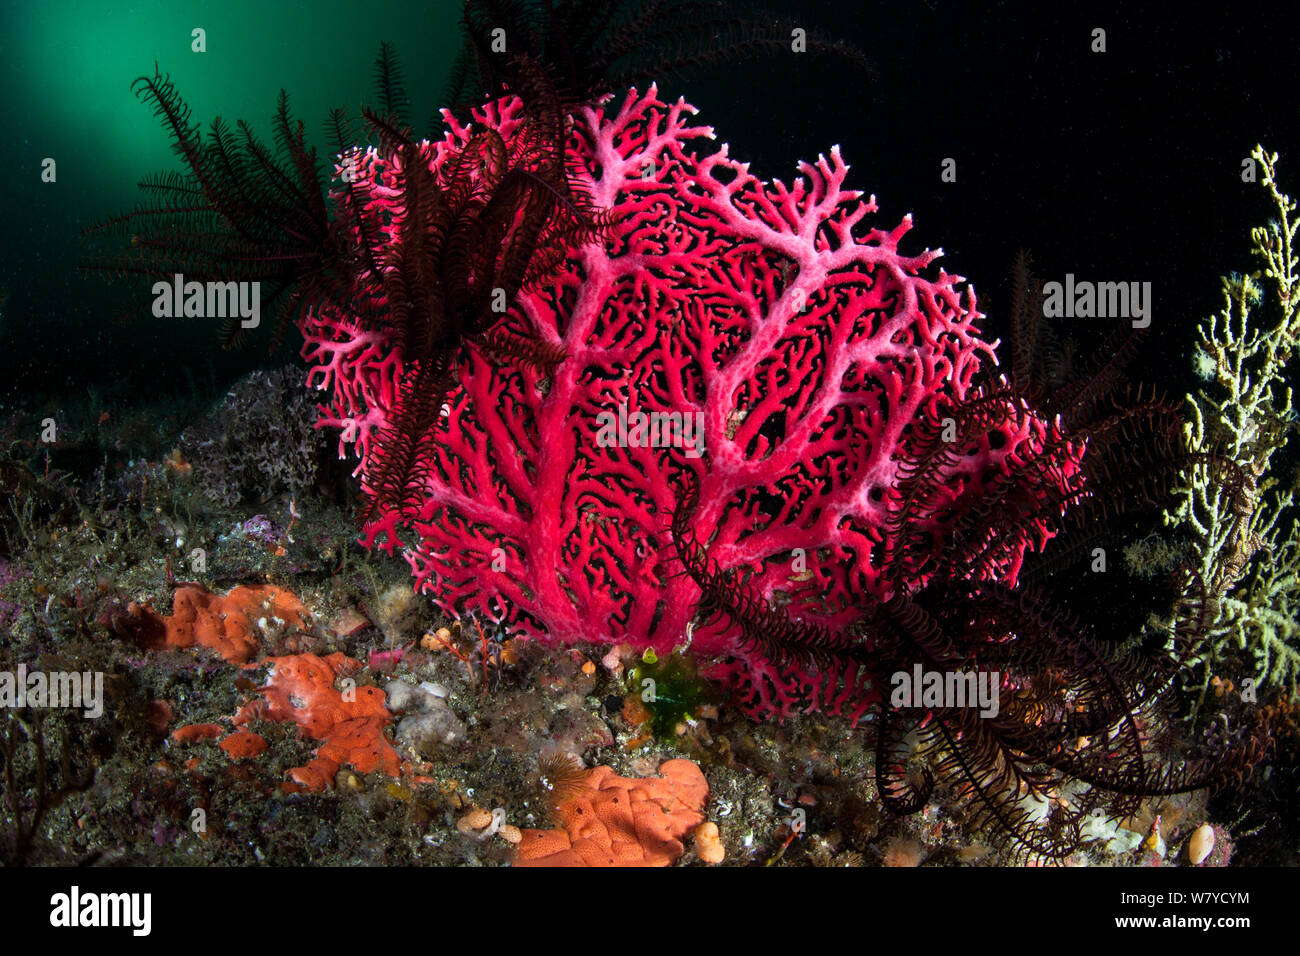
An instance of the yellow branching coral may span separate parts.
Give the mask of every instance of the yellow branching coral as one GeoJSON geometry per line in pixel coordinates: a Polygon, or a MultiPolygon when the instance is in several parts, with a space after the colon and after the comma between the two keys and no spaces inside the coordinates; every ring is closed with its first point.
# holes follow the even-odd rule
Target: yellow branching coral
{"type": "Polygon", "coordinates": [[[1231,460],[1240,471],[1241,483],[1226,482],[1208,464],[1195,467],[1175,509],[1166,514],[1166,524],[1196,541],[1200,578],[1214,601],[1214,615],[1200,655],[1203,664],[1201,699],[1217,663],[1234,647],[1254,656],[1256,686],[1275,685],[1294,697],[1300,672],[1300,548],[1294,486],[1286,488],[1271,471],[1275,453],[1284,447],[1296,422],[1291,389],[1285,384],[1289,365],[1300,345],[1300,273],[1294,249],[1298,224],[1295,201],[1278,190],[1275,173],[1277,155],[1258,146],[1251,153],[1279,215],[1266,226],[1252,230],[1253,250],[1263,261],[1262,271],[1250,276],[1233,275],[1223,280],[1224,307],[1201,324],[1194,367],[1209,386],[1188,398],[1191,416],[1185,430],[1191,449],[1231,460]]]}

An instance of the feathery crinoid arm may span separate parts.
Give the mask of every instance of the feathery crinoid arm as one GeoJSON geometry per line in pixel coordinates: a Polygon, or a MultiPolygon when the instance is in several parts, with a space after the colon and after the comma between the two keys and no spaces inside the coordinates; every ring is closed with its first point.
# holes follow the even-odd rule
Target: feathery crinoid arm
{"type": "MultiPolygon", "coordinates": [[[[151,105],[170,137],[185,170],[154,174],[138,183],[145,196],[134,209],[86,229],[84,235],[125,239],[125,245],[96,252],[83,265],[83,270],[120,278],[169,279],[178,272],[188,281],[262,282],[262,306],[283,328],[311,291],[316,299],[343,301],[345,279],[328,217],[323,175],[314,149],[307,145],[302,122],[292,119],[286,93],[281,92],[273,122],[275,147],[266,146],[243,120],[232,127],[219,117],[212,121],[206,137],[168,76],[155,70],[154,76],[138,78],[132,88],[142,101],[151,105]]],[[[229,320],[222,332],[223,344],[235,345],[244,331],[239,322],[229,320]]]]}

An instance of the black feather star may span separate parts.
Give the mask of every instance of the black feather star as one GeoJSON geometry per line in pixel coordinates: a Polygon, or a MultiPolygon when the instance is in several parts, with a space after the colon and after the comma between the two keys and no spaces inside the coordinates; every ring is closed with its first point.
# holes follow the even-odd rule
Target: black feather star
{"type": "Polygon", "coordinates": [[[752,56],[774,57],[791,54],[797,34],[808,54],[834,56],[865,77],[873,73],[865,56],[853,46],[755,7],[717,0],[617,0],[465,0],[461,20],[462,43],[443,102],[469,106],[503,89],[517,89],[519,62],[544,64],[562,95],[570,101],[589,100],[621,89],[686,74],[707,66],[733,62],[752,56]]]}
{"type": "MultiPolygon", "coordinates": [[[[493,129],[484,129],[433,169],[433,145],[417,140],[406,124],[408,102],[393,51],[385,43],[375,64],[378,109],[364,108],[365,133],[400,173],[391,187],[399,194],[379,204],[364,177],[344,177],[335,202],[327,202],[326,178],[282,90],[274,122],[276,150],[268,150],[241,121],[236,135],[218,118],[205,139],[167,76],[141,77],[133,88],[161,119],[188,172],[163,174],[140,183],[148,198],[133,210],[87,231],[129,236],[127,248],[93,259],[85,268],[114,277],[132,277],[261,283],[264,309],[277,320],[277,336],[307,308],[337,310],[367,329],[387,332],[406,368],[390,423],[376,436],[375,467],[367,477],[365,517],[384,507],[406,514],[416,509],[444,396],[453,385],[460,347],[477,343],[486,353],[545,370],[564,360],[563,350],[492,330],[522,293],[561,269],[570,248],[601,237],[611,221],[570,178],[566,161],[567,114],[545,68],[525,60],[511,61],[514,90],[526,104],[524,123],[507,144],[493,129]],[[395,232],[386,211],[396,205],[403,211],[395,232]]],[[[327,125],[338,156],[356,156],[358,140],[346,115],[336,109],[327,125]]],[[[223,343],[236,345],[244,329],[232,319],[223,330],[223,343]]]]}
{"type": "MultiPolygon", "coordinates": [[[[914,424],[914,446],[900,466],[883,535],[888,599],[862,593],[859,624],[840,633],[794,621],[760,596],[749,592],[736,569],[721,571],[694,534],[699,479],[685,470],[672,528],[679,562],[701,591],[698,619],[727,618],[748,650],[787,674],[816,669],[877,712],[875,778],[881,802],[894,814],[911,814],[924,807],[941,784],[965,807],[965,824],[1004,838],[1021,858],[1062,860],[1079,848],[1094,813],[1110,819],[1133,816],[1142,798],[1240,783],[1267,754],[1271,732],[1267,715],[1235,745],[1200,758],[1164,763],[1153,743],[1169,718],[1168,701],[1179,670],[1192,655],[1210,622],[1213,599],[1187,570],[1177,574],[1172,630],[1160,635],[1160,647],[1121,647],[1104,639],[1033,583],[1035,550],[1026,547],[1031,528],[1048,527],[1065,556],[1079,557],[1071,533],[1093,542],[1094,525],[1159,504],[1181,466],[1200,458],[1184,450],[1172,411],[1140,390],[1116,399],[1118,373],[1101,383],[1096,362],[1081,381],[1050,390],[989,382],[914,424]],[[953,522],[945,545],[936,548],[930,522],[948,464],[977,450],[997,428],[1032,413],[1031,394],[1060,416],[1043,452],[986,484],[980,505],[953,522]],[[895,706],[880,694],[895,674],[919,667],[924,671],[960,675],[963,682],[998,681],[1000,705],[991,716],[969,706],[895,706]],[[1052,470],[1053,448],[1085,438],[1091,442],[1080,473],[1068,476],[1052,470]],[[1017,554],[1026,555],[1018,587],[1008,586],[997,571],[1017,554]]],[[[741,704],[759,699],[741,682],[741,704]]],[[[1222,472],[1230,489],[1236,474],[1225,466],[1222,472]]]]}
{"type": "MultiPolygon", "coordinates": [[[[242,120],[234,131],[220,118],[213,120],[206,138],[168,77],[156,71],[153,76],[136,79],[132,89],[159,116],[187,170],[183,173],[169,172],[147,177],[138,184],[147,197],[135,209],[87,229],[85,235],[107,234],[128,239],[127,248],[94,258],[82,268],[115,278],[171,279],[178,272],[191,281],[261,282],[263,309],[282,326],[309,300],[343,305],[348,301],[350,280],[325,201],[324,177],[314,150],[306,144],[302,123],[291,118],[287,93],[281,92],[273,122],[275,149],[268,148],[242,120]]],[[[243,331],[238,321],[228,320],[222,331],[223,345],[238,344],[243,331]]]]}

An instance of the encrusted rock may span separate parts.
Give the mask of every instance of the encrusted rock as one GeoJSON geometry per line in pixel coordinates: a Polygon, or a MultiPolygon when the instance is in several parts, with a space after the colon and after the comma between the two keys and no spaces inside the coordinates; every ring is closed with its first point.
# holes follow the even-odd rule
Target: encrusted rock
{"type": "Polygon", "coordinates": [[[457,745],[467,738],[467,730],[464,724],[446,704],[438,700],[438,706],[403,718],[398,725],[397,736],[399,741],[414,748],[418,752],[426,756],[432,755],[442,748],[457,745]]]}

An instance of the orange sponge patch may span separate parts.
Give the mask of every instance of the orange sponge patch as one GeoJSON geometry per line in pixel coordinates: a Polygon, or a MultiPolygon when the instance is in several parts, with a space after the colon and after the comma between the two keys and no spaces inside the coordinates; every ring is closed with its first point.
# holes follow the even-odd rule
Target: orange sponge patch
{"type": "Polygon", "coordinates": [[[681,838],[704,822],[703,811],[709,786],[696,762],[677,758],[664,763],[657,778],[621,778],[605,765],[588,772],[584,785],[566,794],[557,806],[557,815],[564,829],[546,831],[525,829],[515,860],[515,866],[667,866],[684,854],[681,838]]]}
{"type": "Polygon", "coordinates": [[[279,627],[294,632],[304,629],[302,602],[290,592],[273,586],[238,586],[224,596],[213,594],[197,583],[177,585],[173,598],[173,614],[163,618],[146,605],[129,604],[126,614],[117,626],[119,632],[131,635],[145,647],[153,649],[168,647],[186,648],[198,645],[216,650],[227,662],[242,664],[251,659],[259,648],[261,632],[279,627]]]}
{"type": "Polygon", "coordinates": [[[303,603],[289,591],[271,586],[238,586],[224,596],[215,595],[195,583],[178,586],[174,594],[172,615],[165,619],[165,645],[179,647],[202,646],[217,650],[225,660],[232,663],[244,663],[252,658],[259,646],[259,633],[272,625],[297,630],[302,628],[303,603]]]}
{"type": "Polygon", "coordinates": [[[317,791],[330,788],[338,771],[345,764],[364,774],[378,770],[395,777],[399,775],[400,759],[383,732],[391,716],[385,705],[385,693],[377,687],[352,687],[345,692],[336,688],[336,679],[353,674],[362,664],[338,652],[324,657],[309,653],[266,659],[274,668],[267,684],[260,689],[260,698],[241,708],[234,720],[240,726],[256,719],[293,721],[307,737],[322,742],[311,762],[289,772],[292,779],[303,788],[317,791]]]}
{"type": "Polygon", "coordinates": [[[221,726],[214,724],[193,724],[177,728],[172,735],[172,739],[179,743],[188,743],[205,740],[214,739],[221,736],[225,731],[221,726]]]}
{"type": "Polygon", "coordinates": [[[257,756],[266,750],[268,746],[267,741],[258,734],[246,731],[239,731],[225,738],[218,746],[233,759],[240,759],[257,756]]]}

